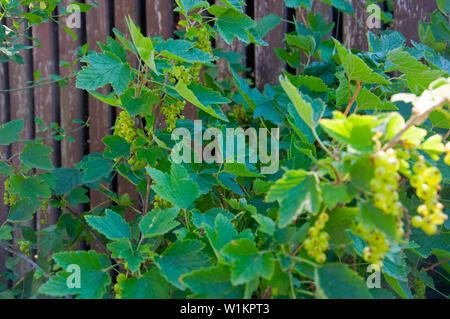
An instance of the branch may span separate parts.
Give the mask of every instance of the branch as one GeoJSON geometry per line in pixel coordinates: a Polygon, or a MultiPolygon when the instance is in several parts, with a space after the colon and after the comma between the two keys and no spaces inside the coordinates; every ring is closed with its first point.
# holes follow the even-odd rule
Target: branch
{"type": "Polygon", "coordinates": [[[21,253],[9,248],[9,247],[5,245],[0,243],[0,248],[4,249],[4,250],[13,254],[21,258],[26,261],[36,270],[41,270],[46,277],[49,275],[36,263],[32,260],[21,253]]]}
{"type": "Polygon", "coordinates": [[[361,82],[357,82],[357,85],[355,93],[348,105],[345,111],[344,115],[347,116],[348,116],[351,110],[351,108],[355,102],[357,98],[362,87],[362,83],[361,82]]]}
{"type": "Polygon", "coordinates": [[[446,263],[446,262],[450,261],[450,258],[446,258],[448,259],[445,259],[427,268],[423,269],[420,271],[421,273],[426,272],[435,268],[442,264],[446,263]]]}
{"type": "Polygon", "coordinates": [[[385,151],[391,148],[395,145],[401,141],[401,138],[405,132],[407,132],[412,126],[417,125],[421,125],[429,116],[432,112],[449,102],[447,99],[442,99],[438,101],[424,112],[413,115],[406,124],[404,128],[388,143],[382,148],[382,151],[385,151]]]}

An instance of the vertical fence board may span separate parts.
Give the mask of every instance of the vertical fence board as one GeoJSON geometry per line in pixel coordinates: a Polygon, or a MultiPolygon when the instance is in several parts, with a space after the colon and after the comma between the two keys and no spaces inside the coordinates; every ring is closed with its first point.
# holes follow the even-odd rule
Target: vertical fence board
{"type": "Polygon", "coordinates": [[[395,25],[395,29],[403,33],[404,36],[409,40],[419,41],[418,27],[418,23],[424,21],[429,20],[428,17],[430,13],[437,9],[436,1],[424,0],[396,0],[394,10],[395,25]]]}
{"type": "MultiPolygon", "coordinates": [[[[278,85],[278,76],[284,67],[284,63],[277,57],[273,49],[276,48],[282,48],[285,46],[283,45],[285,23],[278,26],[263,38],[269,45],[268,47],[258,46],[255,47],[255,70],[256,86],[261,90],[263,90],[266,84],[274,85],[278,85]]],[[[273,13],[278,15],[284,18],[286,9],[283,1],[275,0],[267,0],[265,1],[255,1],[255,20],[257,21],[267,15],[273,13]]]]}
{"type": "MultiPolygon", "coordinates": [[[[80,91],[76,87],[75,82],[75,78],[68,79],[68,84],[60,89],[60,99],[61,121],[62,126],[75,141],[74,143],[67,140],[62,141],[62,166],[67,167],[72,167],[77,163],[81,161],[83,157],[83,145],[86,141],[82,140],[83,136],[82,132],[79,128],[80,124],[73,123],[75,119],[82,120],[83,114],[81,106],[82,102],[80,91]]],[[[76,50],[80,44],[81,29],[73,29],[72,31],[79,37],[75,41],[70,34],[60,29],[59,36],[59,56],[61,61],[69,62],[72,66],[72,71],[79,70],[79,65],[72,65],[73,63],[77,58],[76,50]]],[[[60,67],[60,76],[65,77],[70,76],[71,72],[67,67],[60,67]]],[[[69,0],[63,0],[63,4],[66,8],[73,1],[69,0]]]]}
{"type": "Polygon", "coordinates": [[[364,6],[365,0],[348,0],[353,5],[355,12],[354,16],[352,15],[345,14],[343,20],[343,29],[344,45],[349,48],[360,50],[368,50],[368,43],[367,39],[366,34],[368,30],[366,26],[366,15],[364,6]]]}
{"type": "MultiPolygon", "coordinates": [[[[30,140],[34,139],[34,102],[33,89],[27,90],[20,90],[10,93],[11,116],[11,120],[24,120],[24,129],[21,135],[22,139],[26,140],[30,140]]],[[[20,65],[14,62],[9,62],[10,78],[10,83],[11,89],[18,89],[26,87],[30,85],[32,80],[33,60],[32,54],[33,50],[25,50],[21,52],[25,63],[24,65],[20,65]]],[[[22,260],[15,269],[20,273],[31,269],[29,265],[22,260]]],[[[23,148],[23,143],[13,143],[12,148],[12,155],[20,153],[23,148]]],[[[14,238],[21,238],[22,236],[20,230],[16,230],[13,234],[14,238]]],[[[34,229],[35,225],[33,221],[22,224],[34,229]]],[[[27,45],[31,45],[31,41],[25,38],[23,44],[27,45]]],[[[14,161],[14,165],[19,165],[20,161],[16,158],[14,161]]],[[[27,35],[31,37],[31,32],[27,35]]]]}
{"type": "Polygon", "coordinates": [[[331,5],[322,2],[314,1],[312,7],[312,11],[316,14],[320,12],[322,15],[326,23],[330,23],[333,22],[333,10],[331,5]]]}
{"type": "Polygon", "coordinates": [[[172,1],[162,0],[146,0],[146,25],[147,35],[151,37],[160,36],[166,39],[171,38],[173,34],[174,28],[173,6],[172,1]]]}
{"type": "MultiPolygon", "coordinates": [[[[0,93],[0,125],[1,125],[9,121],[9,93],[0,93]]],[[[4,203],[3,199],[5,188],[4,190],[4,186],[5,178],[0,175],[0,224],[3,224],[7,217],[8,213],[8,209],[4,203]]],[[[8,63],[0,63],[0,90],[9,90],[8,63]]],[[[0,248],[0,273],[5,272],[6,268],[5,264],[6,260],[7,253],[0,248]]],[[[0,157],[2,159],[6,159],[10,156],[8,147],[1,146],[0,149],[1,156],[0,157]]],[[[0,284],[7,286],[7,281],[0,276],[0,284]]]]}

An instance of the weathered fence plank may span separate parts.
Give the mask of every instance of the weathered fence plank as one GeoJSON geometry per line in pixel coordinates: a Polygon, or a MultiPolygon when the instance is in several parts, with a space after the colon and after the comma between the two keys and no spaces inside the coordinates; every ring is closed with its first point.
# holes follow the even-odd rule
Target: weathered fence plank
{"type": "Polygon", "coordinates": [[[429,20],[428,17],[430,13],[437,9],[436,1],[426,0],[396,0],[394,10],[395,25],[395,29],[403,33],[403,34],[408,40],[419,41],[418,27],[418,23],[424,21],[429,20]]]}
{"type": "Polygon", "coordinates": [[[343,37],[344,45],[349,48],[360,50],[368,50],[368,45],[367,37],[366,35],[368,31],[366,24],[366,17],[367,17],[364,5],[366,1],[364,0],[349,0],[348,2],[352,4],[355,11],[355,15],[344,15],[343,20],[343,37]]]}
{"type": "MultiPolygon", "coordinates": [[[[275,28],[275,29],[268,33],[264,39],[269,45],[268,47],[256,46],[255,49],[255,73],[256,85],[258,89],[263,90],[266,84],[275,85],[279,85],[278,76],[284,67],[284,63],[277,57],[273,49],[276,48],[283,48],[284,46],[283,41],[286,24],[282,23],[275,28]]],[[[281,17],[285,17],[286,8],[283,1],[275,0],[267,0],[265,1],[255,1],[254,14],[256,22],[257,21],[267,15],[273,13],[278,15],[281,17]]]]}

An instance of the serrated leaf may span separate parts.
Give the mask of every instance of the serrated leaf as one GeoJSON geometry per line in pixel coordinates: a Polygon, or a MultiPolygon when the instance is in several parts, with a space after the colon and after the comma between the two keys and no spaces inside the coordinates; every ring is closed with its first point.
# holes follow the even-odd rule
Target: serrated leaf
{"type": "Polygon", "coordinates": [[[190,274],[183,276],[182,279],[183,283],[195,294],[195,298],[206,299],[242,299],[244,296],[244,286],[233,286],[230,281],[231,279],[231,272],[228,266],[220,264],[215,267],[208,269],[196,271],[190,274]]]}
{"type": "Polygon", "coordinates": [[[118,214],[111,210],[107,209],[104,217],[98,216],[85,216],[86,220],[90,226],[111,240],[128,239],[130,238],[130,228],[126,221],[118,214]]]}
{"type": "Polygon", "coordinates": [[[136,26],[133,21],[129,16],[127,20],[128,27],[133,41],[141,58],[144,62],[150,69],[156,73],[158,73],[156,68],[154,56],[155,51],[153,45],[152,41],[149,37],[144,37],[140,31],[136,26]]]}
{"type": "Polygon", "coordinates": [[[105,157],[116,159],[122,158],[129,158],[130,156],[131,148],[131,144],[130,144],[123,138],[117,135],[112,135],[106,137],[102,139],[102,141],[108,148],[105,152],[105,157]]]}
{"type": "Polygon", "coordinates": [[[279,201],[280,207],[277,224],[279,228],[286,228],[301,215],[306,212],[313,214],[317,214],[320,208],[322,198],[317,176],[298,169],[297,171],[290,171],[286,172],[282,179],[278,180],[271,188],[266,197],[267,202],[279,201]]]}
{"type": "Polygon", "coordinates": [[[140,268],[141,264],[145,261],[141,252],[139,251],[135,251],[132,246],[128,239],[120,239],[122,240],[115,241],[107,245],[108,248],[112,253],[111,257],[114,258],[125,259],[131,272],[137,272],[140,268]]]}
{"type": "Polygon", "coordinates": [[[8,145],[12,143],[20,141],[21,139],[19,135],[20,134],[22,133],[24,126],[24,120],[16,120],[0,125],[0,145],[8,145]]]}
{"type": "Polygon", "coordinates": [[[245,14],[235,9],[228,8],[224,8],[219,6],[213,6],[208,10],[211,14],[216,16],[217,18],[215,25],[220,35],[222,36],[226,43],[231,44],[236,36],[240,40],[246,43],[250,43],[250,39],[247,31],[252,28],[256,27],[256,23],[249,17],[245,14]]]}
{"type": "Polygon", "coordinates": [[[170,59],[174,59],[179,61],[191,63],[206,63],[210,62],[214,59],[211,54],[204,52],[195,47],[194,43],[184,40],[178,40],[170,39],[165,42],[155,44],[155,50],[159,52],[163,56],[170,59]]]}
{"type": "Polygon", "coordinates": [[[12,240],[12,234],[11,234],[14,229],[14,228],[8,225],[4,225],[0,227],[0,241],[3,240],[12,240]]]}
{"type": "Polygon", "coordinates": [[[379,230],[385,234],[390,241],[395,241],[397,232],[397,223],[395,217],[391,215],[383,214],[381,210],[375,208],[371,202],[367,202],[365,203],[360,203],[359,206],[358,219],[366,229],[371,230],[375,228],[379,230]]]}
{"type": "Polygon", "coordinates": [[[45,284],[40,287],[39,292],[45,295],[56,297],[63,297],[69,295],[77,295],[77,299],[102,299],[104,295],[107,291],[105,287],[111,283],[111,279],[108,273],[103,270],[107,268],[111,265],[107,255],[99,254],[94,251],[84,252],[86,251],[79,251],[77,252],[67,252],[55,254],[53,258],[58,265],[63,269],[49,279],[45,284]],[[70,265],[76,265],[80,267],[81,273],[81,283],[80,288],[69,288],[67,282],[71,273],[66,271],[70,265]]]}
{"type": "Polygon", "coordinates": [[[357,115],[353,114],[347,118],[328,119],[324,119],[319,123],[329,136],[344,144],[349,145],[357,151],[366,152],[371,152],[374,146],[373,138],[375,134],[373,130],[378,124],[377,118],[373,116],[357,115]]]}
{"type": "Polygon", "coordinates": [[[32,219],[34,214],[37,210],[41,208],[42,202],[37,200],[33,200],[28,198],[21,200],[11,207],[10,212],[8,217],[8,221],[15,223],[19,223],[26,222],[32,219]]]}
{"type": "Polygon", "coordinates": [[[293,104],[298,114],[307,125],[313,129],[318,125],[314,122],[313,115],[313,110],[311,104],[306,102],[300,94],[295,86],[294,87],[288,78],[280,77],[280,81],[281,85],[286,93],[293,104]]]}
{"type": "Polygon", "coordinates": [[[243,177],[250,177],[257,178],[264,177],[264,175],[248,170],[247,165],[243,163],[225,163],[224,168],[222,172],[224,172],[238,176],[243,177]]]}
{"type": "Polygon", "coordinates": [[[221,259],[221,250],[230,242],[238,237],[238,233],[234,227],[230,220],[221,214],[218,214],[215,220],[215,226],[214,228],[206,224],[203,224],[205,231],[207,237],[217,257],[221,259]]]}
{"type": "Polygon", "coordinates": [[[275,267],[272,253],[268,252],[260,252],[253,242],[248,239],[241,239],[230,242],[223,250],[223,254],[232,260],[232,267],[231,281],[234,286],[251,282],[253,280],[260,277],[267,279],[271,278],[275,267]]]}
{"type": "Polygon", "coordinates": [[[359,111],[368,110],[386,111],[399,110],[396,106],[391,103],[386,101],[383,103],[379,97],[371,92],[367,89],[366,88],[362,88],[359,93],[357,97],[357,101],[358,109],[359,111]]]}
{"type": "Polygon", "coordinates": [[[225,122],[229,122],[227,118],[220,109],[220,107],[213,107],[221,103],[226,103],[230,101],[224,98],[218,93],[211,89],[199,86],[193,87],[188,87],[183,81],[179,81],[176,87],[176,91],[185,99],[189,102],[193,104],[203,111],[212,116],[225,122]]]}
{"type": "Polygon", "coordinates": [[[155,257],[155,262],[161,271],[162,275],[172,284],[180,290],[185,290],[186,288],[180,279],[184,275],[189,274],[196,270],[207,268],[210,266],[209,258],[202,252],[205,246],[203,243],[197,240],[185,240],[183,241],[177,241],[164,251],[162,255],[155,257]]]}
{"type": "Polygon", "coordinates": [[[386,85],[391,84],[386,78],[379,74],[374,72],[361,58],[354,54],[348,51],[340,42],[335,39],[333,39],[341,62],[348,78],[352,80],[367,84],[379,84],[386,85]]]}
{"type": "Polygon", "coordinates": [[[359,277],[358,274],[349,269],[347,265],[336,263],[330,263],[332,264],[327,264],[315,270],[315,276],[314,280],[318,291],[317,295],[321,298],[332,299],[371,299],[371,295],[363,278],[359,277]]]}
{"type": "Polygon", "coordinates": [[[122,299],[130,299],[137,300],[141,299],[145,300],[152,299],[169,299],[171,294],[171,286],[161,274],[158,268],[154,267],[151,270],[144,274],[139,278],[130,278],[120,284],[122,291],[122,299]]]}
{"type": "Polygon", "coordinates": [[[321,186],[321,187],[323,199],[324,204],[328,207],[329,210],[333,209],[339,204],[343,204],[348,203],[351,199],[348,193],[348,190],[346,185],[339,185],[325,184],[321,186]]]}
{"type": "Polygon", "coordinates": [[[85,56],[81,61],[89,64],[88,66],[84,66],[77,77],[77,88],[93,91],[103,87],[108,84],[111,84],[117,95],[122,95],[126,90],[130,81],[132,80],[132,74],[131,69],[128,63],[124,63],[120,58],[109,52],[96,54],[85,56]]]}
{"type": "Polygon", "coordinates": [[[46,170],[53,170],[54,168],[50,156],[53,152],[53,149],[50,147],[42,144],[36,143],[30,143],[25,147],[20,155],[20,160],[26,165],[35,168],[46,170]]]}
{"type": "Polygon", "coordinates": [[[164,235],[172,230],[180,224],[175,220],[179,212],[179,208],[172,208],[164,210],[157,209],[152,211],[143,217],[139,223],[139,227],[144,237],[149,238],[164,235]]]}
{"type": "Polygon", "coordinates": [[[354,223],[356,217],[358,213],[358,209],[350,207],[338,207],[329,213],[330,218],[326,225],[325,230],[331,237],[330,244],[334,247],[338,247],[342,245],[349,245],[352,243],[352,239],[348,235],[346,231],[351,228],[354,223]]]}
{"type": "Polygon", "coordinates": [[[301,6],[307,9],[311,9],[312,4],[311,0],[284,0],[285,3],[288,8],[297,8],[301,6]]]}
{"type": "Polygon", "coordinates": [[[56,168],[52,173],[56,178],[54,191],[54,195],[61,196],[69,193],[76,187],[82,185],[82,175],[81,171],[77,169],[67,168],[56,168]]]}
{"type": "Polygon", "coordinates": [[[270,218],[266,216],[259,214],[253,214],[252,217],[260,225],[259,230],[260,231],[272,237],[275,231],[275,222],[270,218]]]}
{"type": "Polygon", "coordinates": [[[203,224],[209,225],[210,227],[214,228],[215,226],[215,222],[217,215],[221,215],[225,217],[230,220],[233,219],[234,215],[232,214],[227,210],[225,210],[221,208],[214,208],[202,213],[197,210],[193,210],[192,213],[192,221],[197,228],[203,228],[203,224]]]}
{"type": "Polygon", "coordinates": [[[164,199],[185,210],[189,208],[200,195],[199,186],[191,180],[185,168],[181,165],[173,163],[172,165],[170,175],[155,169],[147,167],[147,172],[157,184],[153,186],[153,190],[164,199]]]}

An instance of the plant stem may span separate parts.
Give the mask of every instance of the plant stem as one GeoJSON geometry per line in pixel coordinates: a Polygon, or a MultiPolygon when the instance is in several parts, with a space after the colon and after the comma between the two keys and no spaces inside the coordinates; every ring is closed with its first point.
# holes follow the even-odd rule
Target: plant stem
{"type": "MultiPolygon", "coordinates": [[[[356,100],[358,96],[362,86],[362,84],[361,82],[357,82],[357,85],[355,93],[348,105],[345,111],[344,115],[347,116],[348,116],[350,112],[352,107],[356,100]]],[[[356,109],[355,112],[356,114],[356,109]]]]}

